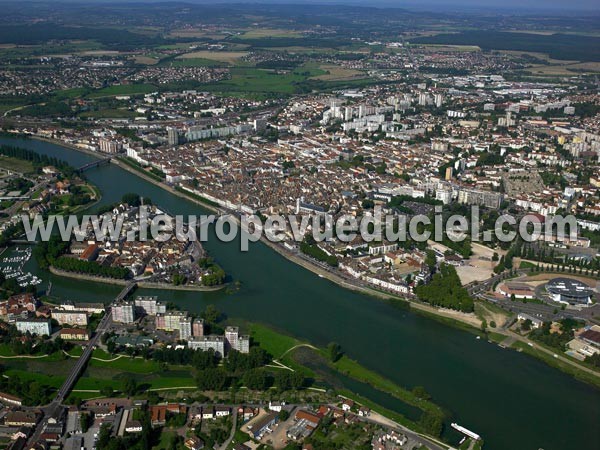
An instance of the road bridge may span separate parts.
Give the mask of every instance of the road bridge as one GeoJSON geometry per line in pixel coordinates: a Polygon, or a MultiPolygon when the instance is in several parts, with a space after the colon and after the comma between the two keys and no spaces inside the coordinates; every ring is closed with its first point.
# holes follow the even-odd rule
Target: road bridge
{"type": "MultiPolygon", "coordinates": [[[[112,318],[112,313],[109,306],[105,309],[105,314],[96,329],[93,336],[89,341],[82,354],[76,361],[56,395],[52,402],[43,409],[44,417],[37,425],[28,443],[29,447],[37,442],[47,425],[49,418],[55,416],[62,406],[62,404],[75,385],[77,381],[85,369],[102,335],[109,329],[112,318]]],[[[138,285],[134,281],[127,284],[114,300],[121,301],[138,285]]]]}
{"type": "Polygon", "coordinates": [[[89,169],[101,166],[110,163],[111,159],[113,158],[112,156],[108,156],[108,157],[93,161],[82,166],[77,169],[78,172],[83,172],[89,169]]]}

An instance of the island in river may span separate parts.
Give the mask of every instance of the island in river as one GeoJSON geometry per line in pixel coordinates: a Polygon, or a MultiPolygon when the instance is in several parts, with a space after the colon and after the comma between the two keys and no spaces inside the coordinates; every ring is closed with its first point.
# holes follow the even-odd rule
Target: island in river
{"type": "MultiPolygon", "coordinates": [[[[487,448],[502,450],[508,448],[538,449],[597,448],[600,444],[600,436],[584,430],[595,430],[600,412],[600,393],[593,387],[577,381],[533,358],[477,339],[473,335],[430,319],[344,289],[291,263],[261,243],[254,244],[249,252],[239,252],[239,242],[224,243],[210,238],[204,245],[211,254],[218,255],[219,264],[240,283],[240,289],[232,295],[225,292],[206,292],[160,291],[159,296],[191,311],[200,311],[209,304],[215,304],[229,316],[269,324],[300,339],[322,347],[333,341],[338,342],[350,358],[400,385],[409,388],[422,385],[454,421],[476,431],[485,438],[487,448]]],[[[152,198],[157,204],[169,204],[171,213],[194,214],[203,212],[197,205],[167,192],[137,177],[129,176],[113,164],[88,171],[87,176],[103,193],[102,203],[116,202],[126,192],[136,192],[152,198]],[[110,180],[120,179],[119,185],[110,180]]],[[[52,296],[94,303],[116,295],[120,288],[62,279],[36,268],[32,259],[28,269],[53,282],[52,296]]],[[[0,142],[15,144],[46,154],[58,155],[76,167],[92,160],[87,155],[43,142],[1,139],[0,142]]],[[[364,391],[356,386],[359,395],[364,391]]]]}

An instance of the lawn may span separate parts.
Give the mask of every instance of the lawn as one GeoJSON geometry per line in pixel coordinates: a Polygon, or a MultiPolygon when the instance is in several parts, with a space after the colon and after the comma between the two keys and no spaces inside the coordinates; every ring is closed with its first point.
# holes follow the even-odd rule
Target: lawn
{"type": "Polygon", "coordinates": [[[63,352],[57,352],[47,355],[36,354],[30,355],[16,355],[11,349],[10,345],[4,344],[0,344],[0,356],[6,357],[10,357],[10,359],[6,358],[0,358],[0,364],[6,365],[11,363],[9,361],[34,361],[38,360],[47,362],[54,361],[64,361],[63,352]]]}
{"type": "Polygon", "coordinates": [[[314,79],[325,81],[337,81],[350,80],[362,78],[367,78],[367,75],[362,71],[353,69],[343,68],[345,67],[329,64],[318,67],[327,73],[314,77],[314,79]]]}
{"type": "Polygon", "coordinates": [[[104,367],[124,372],[140,374],[149,374],[160,371],[160,367],[159,363],[153,361],[149,361],[139,358],[135,358],[123,357],[125,358],[120,358],[113,361],[100,361],[93,358],[90,362],[90,366],[95,367],[104,367]]]}
{"type": "Polygon", "coordinates": [[[38,382],[58,389],[63,383],[66,377],[65,376],[47,375],[43,373],[33,373],[26,370],[10,369],[4,373],[9,377],[15,377],[22,381],[26,381],[30,383],[34,382],[38,382]]]}
{"type": "Polygon", "coordinates": [[[32,163],[28,161],[1,155],[0,158],[0,168],[25,174],[26,173],[30,173],[34,171],[34,168],[32,163]]]}
{"type": "Polygon", "coordinates": [[[301,343],[301,342],[292,337],[281,334],[268,327],[254,323],[250,325],[250,331],[253,341],[259,345],[276,359],[280,357],[291,348],[301,343]]]}
{"type": "MultiPolygon", "coordinates": [[[[377,389],[390,394],[410,405],[415,406],[425,411],[440,412],[439,407],[429,401],[423,400],[415,396],[411,391],[399,386],[393,382],[359,364],[359,363],[343,355],[338,361],[332,364],[335,369],[341,373],[346,375],[354,379],[368,384],[377,389]]],[[[327,357],[326,352],[320,352],[327,357]]]]}
{"type": "MultiPolygon", "coordinates": [[[[517,341],[512,344],[511,348],[513,348],[540,359],[549,365],[557,368],[569,374],[582,381],[586,382],[600,388],[600,376],[589,373],[563,361],[547,353],[520,341],[517,341]]],[[[559,351],[555,352],[562,357],[569,359],[579,364],[582,364],[580,362],[575,360],[568,355],[559,351]]],[[[551,351],[556,351],[546,346],[545,348],[551,351]]],[[[542,345],[536,342],[535,345],[541,347],[542,345]]]]}
{"type": "Polygon", "coordinates": [[[103,387],[109,386],[118,391],[123,390],[123,381],[127,374],[133,374],[139,386],[145,389],[164,389],[196,386],[191,367],[183,366],[173,366],[164,372],[157,363],[151,361],[133,360],[125,357],[113,362],[103,362],[92,360],[83,375],[78,381],[74,389],[79,390],[99,390],[103,387]]]}
{"type": "Polygon", "coordinates": [[[521,261],[519,267],[519,269],[532,269],[536,268],[536,265],[530,262],[526,261],[521,261]]]}
{"type": "Polygon", "coordinates": [[[160,438],[159,443],[151,448],[154,450],[177,450],[180,448],[186,448],[182,444],[175,449],[173,449],[172,444],[172,440],[178,435],[174,432],[160,432],[160,438]]]}

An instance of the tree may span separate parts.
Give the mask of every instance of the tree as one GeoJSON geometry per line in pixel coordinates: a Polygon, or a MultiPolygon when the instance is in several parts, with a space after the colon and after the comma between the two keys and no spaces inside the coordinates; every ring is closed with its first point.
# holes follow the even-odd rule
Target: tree
{"type": "Polygon", "coordinates": [[[419,423],[427,432],[433,436],[438,436],[441,434],[443,427],[443,418],[441,414],[436,414],[429,412],[424,412],[420,418],[419,423]]]}
{"type": "Polygon", "coordinates": [[[103,386],[100,390],[100,394],[105,397],[110,397],[113,395],[114,391],[114,389],[110,386],[103,386]]]}
{"type": "Polygon", "coordinates": [[[293,372],[285,370],[282,370],[275,373],[274,380],[274,385],[278,390],[283,391],[295,389],[299,389],[303,386],[304,382],[304,377],[298,372],[293,372]]]}
{"type": "Polygon", "coordinates": [[[141,199],[139,195],[135,193],[127,193],[122,196],[122,202],[127,204],[130,206],[135,207],[140,206],[141,203],[141,199]]]}
{"type": "Polygon", "coordinates": [[[340,345],[334,342],[331,342],[327,347],[330,360],[333,362],[337,362],[341,357],[343,355],[342,350],[340,345]]]}
{"type": "Polygon", "coordinates": [[[217,309],[213,304],[209,304],[205,309],[203,316],[204,320],[211,324],[215,324],[217,323],[220,316],[220,312],[217,309]]]}
{"type": "Polygon", "coordinates": [[[220,391],[225,389],[228,383],[228,379],[227,374],[223,369],[219,368],[209,368],[202,370],[198,371],[196,379],[199,390],[205,390],[220,391]]]}
{"type": "Polygon", "coordinates": [[[427,392],[423,386],[416,386],[412,389],[412,393],[417,397],[424,400],[429,400],[431,397],[429,393],[427,392]]]}
{"type": "Polygon", "coordinates": [[[270,380],[265,370],[260,368],[259,368],[246,371],[243,376],[242,381],[247,388],[253,390],[264,390],[268,388],[270,384],[270,380]]]}
{"type": "Polygon", "coordinates": [[[93,423],[93,417],[91,412],[83,412],[80,416],[80,427],[82,432],[85,434],[93,423]]]}
{"type": "Polygon", "coordinates": [[[283,409],[279,412],[278,417],[279,421],[281,422],[286,421],[289,417],[290,415],[288,411],[284,409],[283,409]]]}
{"type": "Polygon", "coordinates": [[[426,255],[425,264],[429,267],[430,271],[434,270],[436,266],[437,259],[434,251],[430,249],[426,249],[426,255]]]}
{"type": "Polygon", "coordinates": [[[438,273],[433,276],[429,284],[417,286],[415,292],[421,301],[424,301],[433,305],[445,307],[465,312],[473,312],[474,308],[474,303],[468,292],[463,286],[454,267],[447,264],[442,264],[438,273]]]}
{"type": "Polygon", "coordinates": [[[127,376],[124,382],[124,393],[129,396],[132,396],[136,394],[138,389],[138,385],[136,380],[133,376],[129,375],[130,376],[127,376]]]}

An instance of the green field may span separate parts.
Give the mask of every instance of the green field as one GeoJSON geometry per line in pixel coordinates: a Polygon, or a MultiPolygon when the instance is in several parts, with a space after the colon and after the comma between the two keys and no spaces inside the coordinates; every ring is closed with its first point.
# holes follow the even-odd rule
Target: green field
{"type": "Polygon", "coordinates": [[[259,28],[254,29],[250,29],[243,34],[238,38],[245,39],[252,39],[269,37],[276,38],[300,38],[303,36],[301,34],[292,30],[279,29],[259,28]]]}
{"type": "MultiPolygon", "coordinates": [[[[437,405],[430,401],[419,398],[411,391],[402,387],[361,365],[357,362],[344,355],[337,362],[330,362],[327,349],[317,349],[292,337],[280,333],[273,329],[266,326],[253,323],[250,327],[252,339],[272,355],[285,356],[281,361],[295,370],[299,370],[307,376],[323,382],[319,375],[314,372],[323,373],[322,369],[327,370],[333,370],[343,375],[371,386],[376,389],[394,397],[409,405],[436,416],[442,416],[443,412],[437,405]],[[288,353],[289,350],[299,346],[304,352],[313,352],[315,364],[325,366],[320,369],[313,367],[308,367],[300,361],[296,361],[293,355],[300,350],[294,350],[288,353]]],[[[405,425],[414,427],[415,423],[401,414],[387,410],[376,403],[360,397],[347,391],[343,390],[339,393],[350,396],[379,411],[385,412],[387,416],[405,425]]]]}
{"type": "MultiPolygon", "coordinates": [[[[125,377],[129,374],[135,374],[135,379],[142,390],[179,388],[184,387],[195,388],[196,382],[193,376],[191,367],[170,367],[165,371],[161,369],[157,366],[150,370],[151,365],[143,369],[138,369],[132,370],[134,365],[127,365],[111,363],[104,363],[96,364],[98,361],[92,361],[82,377],[78,381],[74,390],[99,390],[104,387],[110,387],[117,391],[122,391],[125,377]],[[111,364],[116,364],[112,368],[111,364]]],[[[155,364],[151,362],[148,364],[155,364]]]]}
{"type": "Polygon", "coordinates": [[[272,93],[277,94],[292,94],[299,91],[299,84],[305,81],[311,77],[322,75],[326,72],[317,68],[301,67],[293,71],[285,72],[279,72],[272,70],[265,70],[253,68],[248,68],[236,67],[231,69],[232,78],[218,83],[207,85],[207,90],[222,92],[272,93]]]}
{"type": "Polygon", "coordinates": [[[12,158],[8,156],[0,156],[0,166],[4,169],[12,170],[16,172],[25,173],[29,173],[34,171],[33,166],[30,162],[22,159],[12,158]]]}
{"type": "Polygon", "coordinates": [[[95,91],[88,96],[91,98],[95,98],[109,96],[125,95],[129,95],[144,94],[157,91],[158,89],[155,85],[151,84],[129,84],[127,85],[115,85],[108,87],[95,91]]]}
{"type": "Polygon", "coordinates": [[[91,367],[100,367],[113,369],[117,371],[140,374],[149,374],[157,372],[160,370],[160,365],[153,361],[147,361],[141,358],[135,358],[124,357],[110,361],[101,361],[93,358],[89,363],[91,367]]]}
{"type": "Polygon", "coordinates": [[[494,49],[545,53],[554,59],[565,60],[600,61],[600,38],[594,36],[570,35],[561,33],[545,34],[538,34],[484,30],[470,31],[412,38],[409,42],[419,44],[439,44],[469,46],[478,46],[485,50],[494,49]]]}
{"type": "MultiPolygon", "coordinates": [[[[589,373],[563,361],[553,356],[534,347],[532,347],[521,341],[517,341],[512,344],[511,348],[513,348],[540,359],[549,365],[571,375],[580,380],[600,388],[600,376],[589,373]]],[[[581,364],[581,362],[574,359],[566,354],[546,346],[545,348],[551,351],[554,351],[562,357],[570,359],[579,364],[581,364]]],[[[536,342],[536,346],[543,347],[540,343],[536,342]]]]}
{"type": "Polygon", "coordinates": [[[256,343],[276,359],[280,358],[282,355],[295,346],[301,343],[301,342],[292,337],[281,334],[266,326],[254,323],[250,325],[250,333],[253,340],[256,343]]]}

